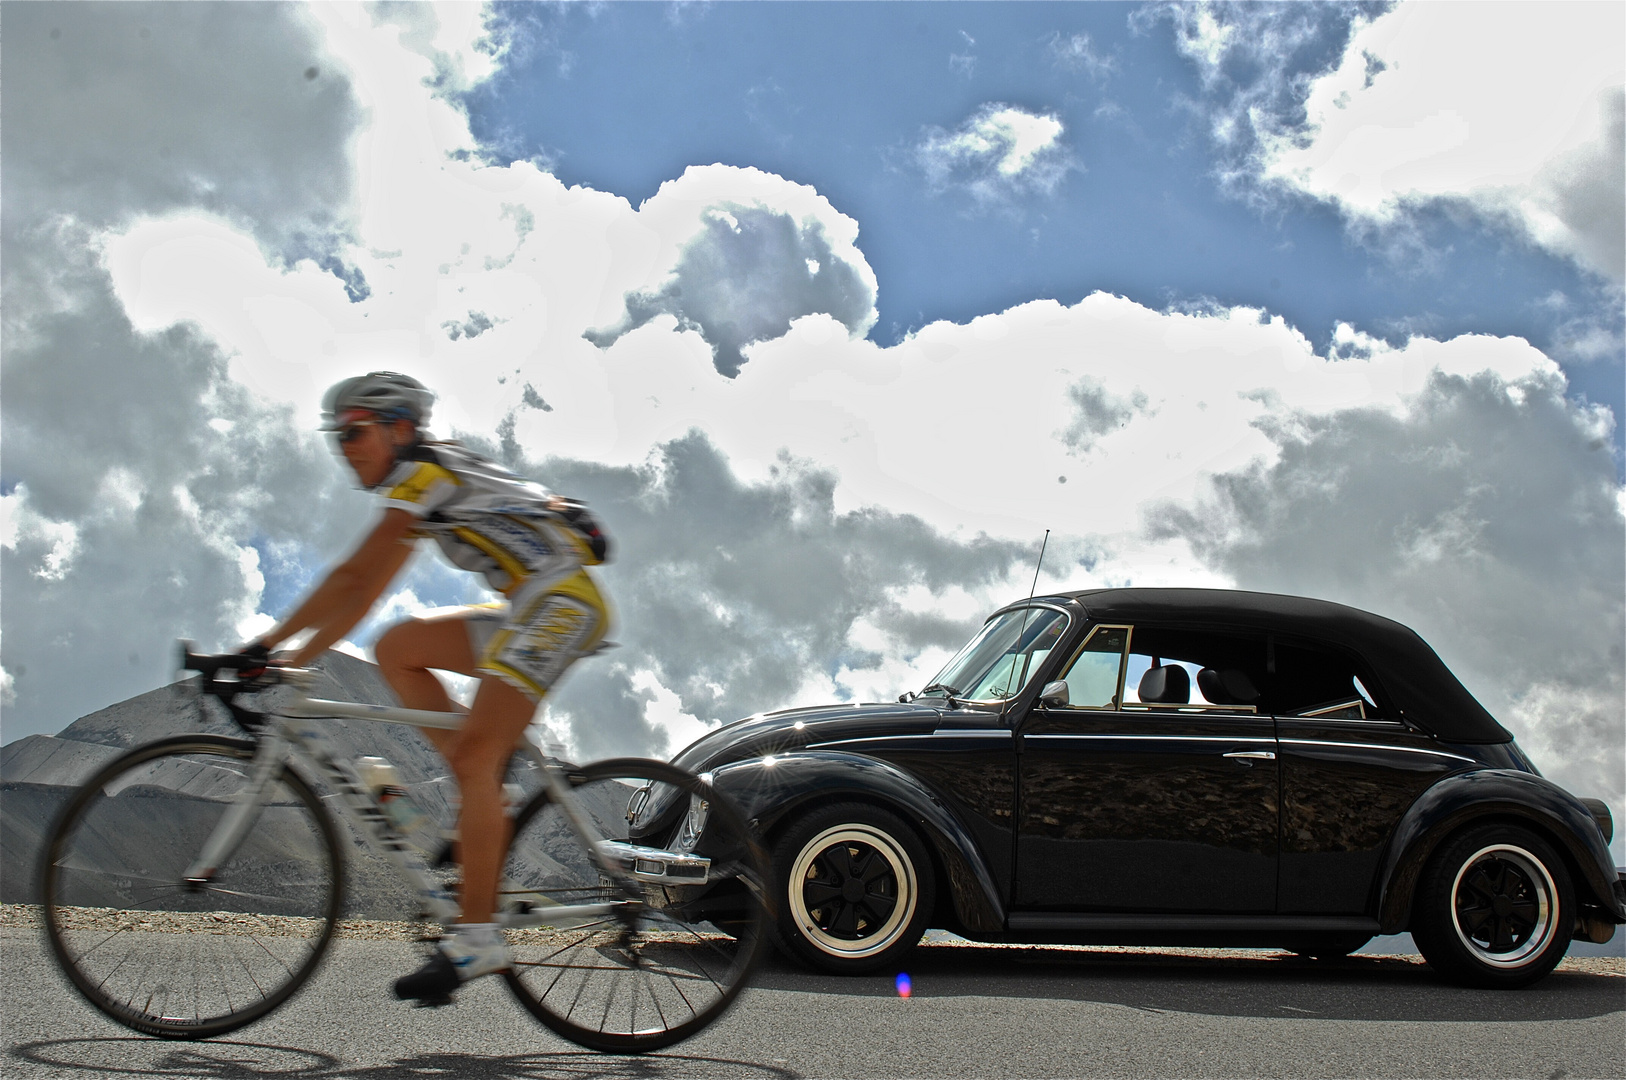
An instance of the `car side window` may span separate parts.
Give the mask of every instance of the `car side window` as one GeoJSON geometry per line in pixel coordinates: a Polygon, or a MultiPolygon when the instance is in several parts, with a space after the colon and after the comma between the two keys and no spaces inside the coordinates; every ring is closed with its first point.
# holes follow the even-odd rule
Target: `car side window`
{"type": "Polygon", "coordinates": [[[1068,685],[1068,708],[1112,709],[1118,705],[1124,660],[1130,628],[1119,626],[1096,626],[1081,647],[1062,678],[1068,685]]]}
{"type": "Polygon", "coordinates": [[[1260,712],[1268,666],[1267,641],[1263,635],[1240,632],[1136,626],[1126,663],[1123,707],[1134,710],[1254,714],[1260,712]]]}

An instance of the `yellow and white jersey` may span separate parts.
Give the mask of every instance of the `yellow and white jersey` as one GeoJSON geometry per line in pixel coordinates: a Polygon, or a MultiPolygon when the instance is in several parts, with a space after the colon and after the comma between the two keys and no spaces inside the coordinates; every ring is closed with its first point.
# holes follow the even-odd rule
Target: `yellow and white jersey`
{"type": "Polygon", "coordinates": [[[493,589],[508,595],[524,585],[545,588],[597,562],[583,537],[546,507],[550,494],[546,487],[512,473],[455,442],[421,443],[404,455],[378,488],[386,508],[401,508],[421,520],[415,534],[434,539],[453,565],[482,574],[493,589]]]}

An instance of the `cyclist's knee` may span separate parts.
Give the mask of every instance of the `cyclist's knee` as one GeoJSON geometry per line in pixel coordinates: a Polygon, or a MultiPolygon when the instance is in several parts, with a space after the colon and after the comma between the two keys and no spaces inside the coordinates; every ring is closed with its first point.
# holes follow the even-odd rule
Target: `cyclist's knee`
{"type": "Polygon", "coordinates": [[[382,669],[399,669],[417,666],[411,663],[410,623],[400,623],[386,630],[376,641],[374,647],[375,660],[382,669]]]}

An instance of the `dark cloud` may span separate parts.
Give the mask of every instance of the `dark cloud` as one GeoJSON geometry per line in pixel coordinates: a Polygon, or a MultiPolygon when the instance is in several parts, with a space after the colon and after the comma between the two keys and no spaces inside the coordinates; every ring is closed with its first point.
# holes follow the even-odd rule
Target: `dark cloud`
{"type": "Polygon", "coordinates": [[[892,591],[916,585],[935,591],[993,583],[1034,555],[1028,546],[979,536],[966,541],[943,535],[915,517],[871,508],[841,514],[834,507],[835,476],[787,459],[766,482],[744,482],[705,435],[695,432],[661,446],[655,458],[642,467],[615,467],[557,458],[538,464],[524,461],[510,444],[509,463],[561,492],[589,501],[615,544],[615,559],[600,572],[617,614],[612,636],[623,648],[581,663],[561,689],[556,708],[570,714],[575,742],[587,756],[660,752],[665,738],[642,719],[645,696],[631,684],[634,670],[649,668],[681,699],[682,708],[706,722],[727,721],[787,703],[811,672],[834,677],[842,665],[874,666],[880,658],[854,651],[848,639],[861,618],[879,626],[913,654],[929,646],[954,647],[974,626],[901,609],[892,591]]]}
{"type": "Polygon", "coordinates": [[[712,349],[716,370],[729,377],[736,376],[746,359],[742,349],[753,343],[775,339],[788,332],[793,319],[812,314],[829,314],[855,334],[865,332],[874,319],[875,288],[863,272],[836,254],[822,222],[765,207],[720,203],[705,211],[700,232],[685,245],[670,278],[656,290],[627,293],[623,318],[611,327],[588,331],[583,336],[600,348],[608,348],[626,334],[663,314],[675,316],[682,328],[696,330],[712,349]]]}
{"type": "Polygon", "coordinates": [[[1138,388],[1126,397],[1115,395],[1105,389],[1096,379],[1084,378],[1068,388],[1068,395],[1076,406],[1074,417],[1059,436],[1074,456],[1082,456],[1102,437],[1127,425],[1137,413],[1145,413],[1149,407],[1147,395],[1138,388]]]}
{"type": "Polygon", "coordinates": [[[1276,418],[1259,424],[1279,449],[1278,459],[1214,478],[1210,497],[1195,507],[1160,506],[1148,514],[1154,536],[1185,538],[1200,557],[1244,587],[1322,596],[1397,618],[1422,632],[1485,705],[1513,728],[1539,761],[1562,762],[1556,776],[1582,793],[1621,797],[1626,685],[1626,532],[1609,448],[1609,414],[1567,402],[1561,377],[1536,375],[1510,384],[1489,373],[1463,378],[1435,373],[1425,390],[1399,415],[1374,408],[1276,418]]]}
{"type": "Polygon", "coordinates": [[[193,329],[182,325],[149,337],[133,332],[99,270],[89,266],[72,282],[73,310],[38,316],[7,343],[0,448],[17,513],[17,537],[0,554],[4,667],[12,681],[5,716],[7,737],[56,730],[79,715],[166,681],[173,668],[173,641],[186,635],[216,646],[232,646],[259,590],[252,547],[294,544],[307,551],[333,553],[348,538],[328,524],[347,497],[329,454],[314,435],[295,433],[291,408],[262,405],[228,377],[225,357],[193,329]]]}

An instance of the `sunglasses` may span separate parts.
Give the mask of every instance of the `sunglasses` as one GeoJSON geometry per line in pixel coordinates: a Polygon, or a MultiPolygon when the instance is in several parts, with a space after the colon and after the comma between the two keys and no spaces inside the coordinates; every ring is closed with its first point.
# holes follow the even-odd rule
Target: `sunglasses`
{"type": "Polygon", "coordinates": [[[332,434],[335,442],[339,446],[348,444],[360,438],[363,430],[378,425],[378,420],[362,420],[347,425],[332,434]]]}

